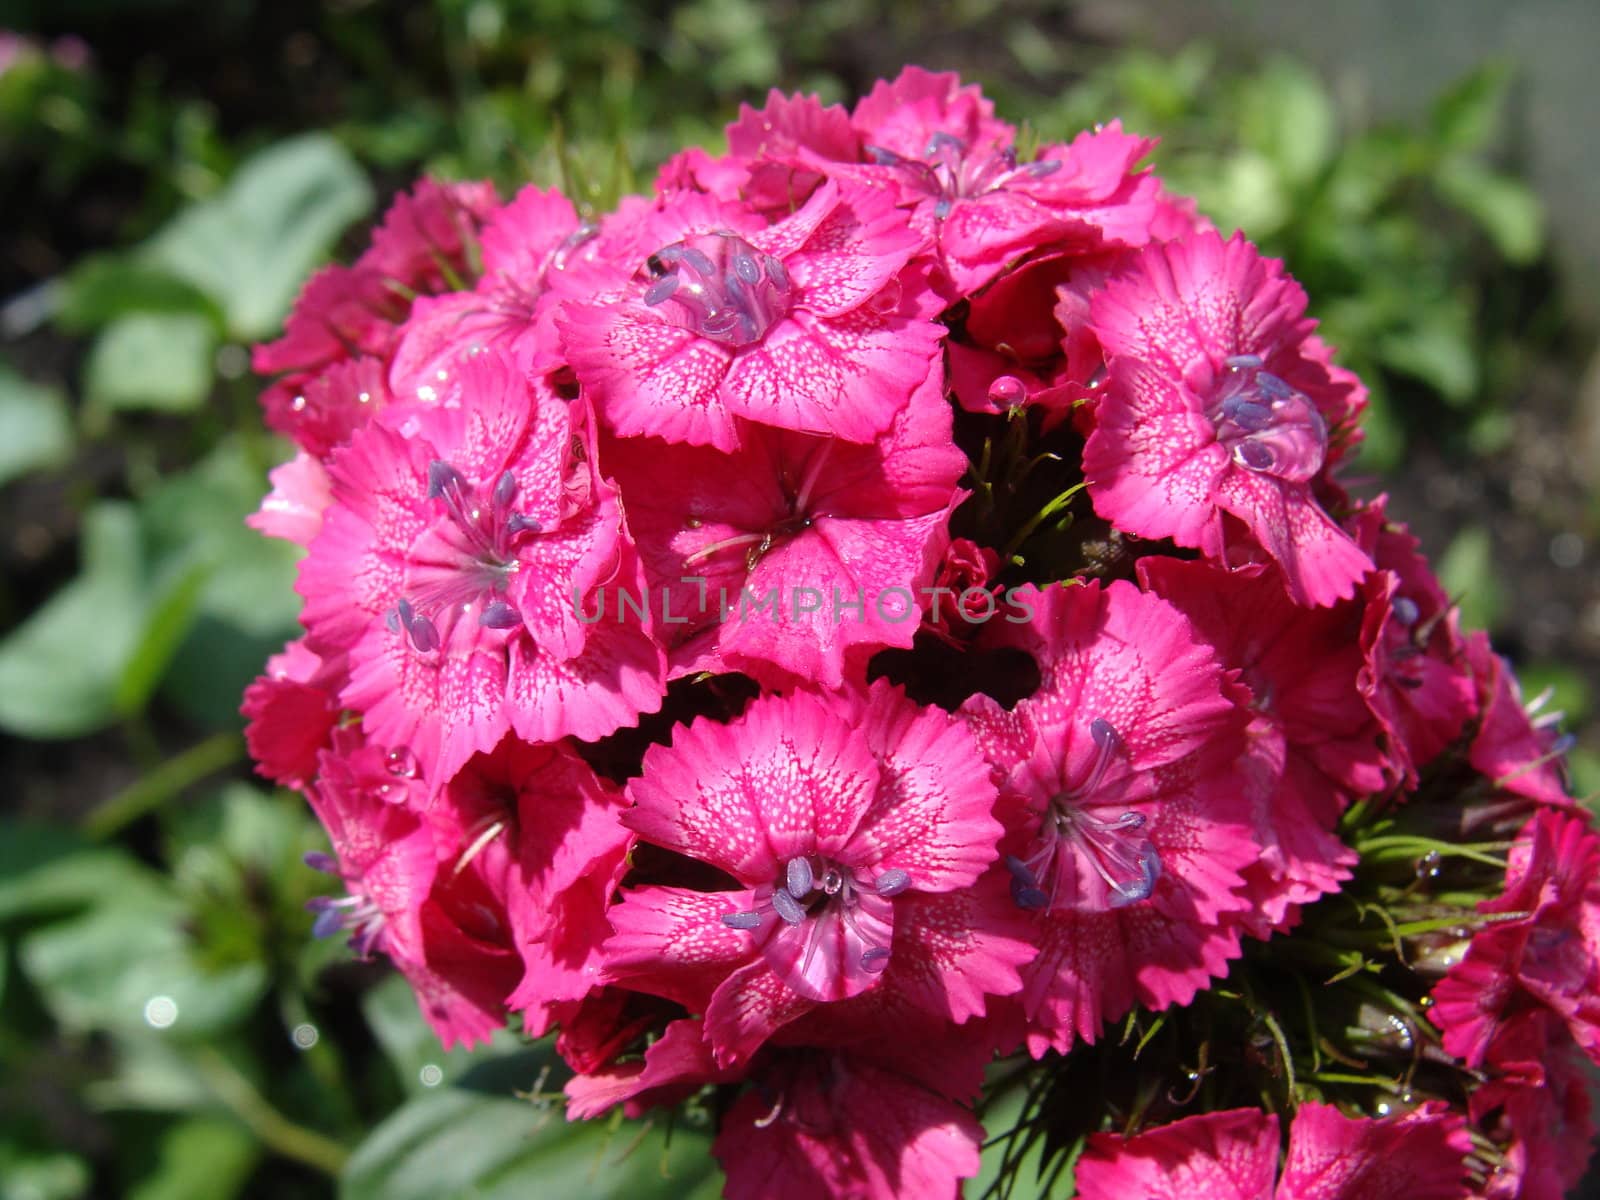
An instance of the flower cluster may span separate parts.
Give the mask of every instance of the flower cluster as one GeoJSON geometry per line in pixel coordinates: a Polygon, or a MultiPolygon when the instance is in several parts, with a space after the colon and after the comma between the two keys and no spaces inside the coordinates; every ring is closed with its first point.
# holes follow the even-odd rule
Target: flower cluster
{"type": "Polygon", "coordinates": [[[849,110],[775,92],[729,127],[727,154],[686,151],[660,170],[656,192],[586,221],[560,193],[425,181],[396,203],[360,259],[312,278],[278,341],[257,350],[268,423],[296,443],[254,524],[306,547],[298,578],[304,629],[245,696],[251,747],[263,774],[304,792],[333,840],[315,927],[395,963],[445,1044],[481,1042],[513,1016],[533,1036],[558,1028],[571,1117],[673,1104],[711,1088],[730,1197],[949,1196],[978,1171],[985,1078],[1066,1077],[1092,1054],[1151,1080],[1134,1103],[1105,1092],[1081,1128],[1084,1197],[1557,1197],[1584,1165],[1589,1130],[1579,1057],[1600,1058],[1600,841],[1564,790],[1550,723],[1529,717],[1506,665],[1458,617],[1403,525],[1340,487],[1366,394],[1317,336],[1299,285],[1241,236],[1223,237],[1140,164],[1153,145],[1113,124],[1026,150],[977,89],[912,67],[849,110]],[[1378,1029],[1363,1059],[1293,1022],[1324,1003],[1269,1004],[1271,971],[1336,952],[1319,931],[1338,902],[1390,914],[1384,947],[1341,972],[1352,1028],[1378,1029]],[[1246,1005],[1237,1048],[1208,1035],[1186,1074],[1162,1081],[1161,1038],[1246,1005]]]}

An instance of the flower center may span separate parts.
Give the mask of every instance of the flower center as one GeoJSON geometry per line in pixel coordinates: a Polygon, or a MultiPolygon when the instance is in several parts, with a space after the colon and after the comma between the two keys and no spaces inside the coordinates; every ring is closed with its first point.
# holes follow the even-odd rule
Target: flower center
{"type": "Polygon", "coordinates": [[[1096,798],[1112,759],[1123,746],[1119,735],[1109,722],[1097,717],[1090,724],[1091,737],[1096,747],[1096,758],[1083,781],[1051,798],[1027,858],[1007,854],[1004,863],[1012,877],[1011,895],[1018,907],[1037,910],[1079,908],[1094,911],[1123,907],[1150,897],[1160,877],[1162,865],[1158,851],[1143,831],[1147,821],[1143,813],[1127,811],[1107,816],[1093,810],[1114,806],[1120,788],[1111,789],[1113,794],[1096,798]]]}
{"type": "Polygon", "coordinates": [[[653,279],[643,296],[643,303],[651,307],[673,304],[689,328],[704,337],[736,348],[760,341],[770,327],[789,313],[795,289],[781,260],[764,253],[733,232],[698,234],[662,248],[649,257],[646,265],[653,279]]]}
{"type": "Polygon", "coordinates": [[[920,160],[905,157],[883,147],[869,146],[865,149],[876,164],[898,168],[910,184],[935,199],[934,214],[939,219],[947,218],[956,200],[973,198],[1008,187],[1017,181],[1042,178],[1059,170],[1063,164],[1058,159],[1044,159],[1018,166],[1015,149],[1006,147],[987,153],[971,152],[963,139],[942,131],[931,136],[920,160]]]}
{"type": "Polygon", "coordinates": [[[789,930],[800,932],[807,938],[800,973],[808,974],[825,932],[834,921],[842,924],[849,934],[846,940],[855,956],[854,967],[869,974],[878,974],[889,964],[890,952],[886,939],[885,902],[909,889],[913,880],[905,870],[894,868],[867,879],[850,868],[811,856],[796,856],[788,861],[781,877],[773,883],[769,897],[765,888],[757,890],[757,903],[753,910],[724,913],[722,923],[732,928],[755,931],[774,916],[789,930]]]}
{"type": "Polygon", "coordinates": [[[453,625],[454,615],[479,605],[478,625],[499,630],[515,628],[523,618],[505,596],[506,583],[518,568],[515,545],[523,535],[540,532],[539,523],[512,509],[519,487],[513,471],[504,472],[486,498],[451,465],[438,459],[430,463],[426,499],[439,503],[441,518],[420,535],[407,554],[407,593],[385,617],[391,631],[403,631],[416,651],[427,654],[441,646],[440,620],[453,625]]]}
{"type": "MultiPolygon", "coordinates": [[[[307,901],[306,908],[317,915],[311,931],[316,938],[326,938],[344,930],[350,930],[350,948],[359,957],[366,960],[378,946],[385,926],[385,917],[375,902],[361,894],[351,894],[338,898],[323,896],[307,901]]],[[[312,851],[305,856],[305,862],[314,869],[336,876],[340,875],[339,864],[331,855],[312,851]]]]}
{"type": "Polygon", "coordinates": [[[1260,356],[1237,355],[1225,360],[1226,374],[1204,415],[1213,423],[1218,442],[1228,449],[1234,463],[1244,469],[1294,483],[1304,483],[1313,477],[1323,464],[1328,442],[1326,425],[1312,401],[1275,375],[1263,370],[1260,356]]]}

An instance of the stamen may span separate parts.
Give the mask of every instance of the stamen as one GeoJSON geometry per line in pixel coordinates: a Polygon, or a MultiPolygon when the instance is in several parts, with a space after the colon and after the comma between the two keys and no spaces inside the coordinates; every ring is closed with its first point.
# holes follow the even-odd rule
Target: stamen
{"type": "Polygon", "coordinates": [[[502,630],[516,627],[521,624],[521,616],[516,608],[504,600],[495,600],[484,607],[479,618],[480,626],[502,630]]]}
{"type": "Polygon", "coordinates": [[[859,960],[861,968],[871,973],[880,973],[885,969],[891,956],[888,949],[880,947],[872,947],[863,951],[859,960]]]}
{"type": "Polygon", "coordinates": [[[886,872],[878,877],[874,885],[878,895],[886,898],[896,896],[907,890],[911,884],[911,878],[908,872],[903,869],[896,868],[886,872]]]}
{"type": "Polygon", "coordinates": [[[773,907],[784,921],[791,926],[797,926],[803,923],[806,917],[806,911],[800,904],[787,890],[775,890],[772,896],[773,907]]]}
{"type": "Polygon", "coordinates": [[[1219,442],[1239,467],[1293,483],[1308,482],[1322,467],[1328,444],[1326,424],[1313,402],[1281,378],[1262,369],[1264,360],[1253,354],[1241,354],[1224,360],[1226,373],[1206,410],[1219,442]]]}
{"type": "Polygon", "coordinates": [[[644,304],[653,308],[671,302],[688,328],[705,337],[737,348],[760,341],[771,326],[788,314],[794,298],[791,280],[780,262],[729,230],[695,235],[651,254],[646,266],[656,277],[641,296],[644,304]]]}
{"type": "Polygon", "coordinates": [[[306,852],[302,859],[305,865],[320,872],[338,875],[340,871],[337,861],[332,855],[318,851],[306,852]]]}
{"type": "Polygon", "coordinates": [[[809,894],[813,886],[813,874],[809,861],[803,856],[791,858],[786,867],[786,887],[789,894],[794,900],[800,900],[809,894]]]}
{"type": "Polygon", "coordinates": [[[761,926],[762,919],[759,913],[747,911],[738,911],[724,914],[721,919],[724,924],[731,928],[743,930],[755,930],[761,926]]]}

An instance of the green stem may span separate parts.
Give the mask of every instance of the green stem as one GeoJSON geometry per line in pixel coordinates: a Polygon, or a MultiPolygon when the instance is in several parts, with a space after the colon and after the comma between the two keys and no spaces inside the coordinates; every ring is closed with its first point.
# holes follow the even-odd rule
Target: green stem
{"type": "Polygon", "coordinates": [[[242,737],[238,733],[224,732],[212,736],[167,760],[90,811],[83,820],[83,829],[91,838],[102,840],[110,837],[147,813],[157,808],[173,795],[209,776],[240,761],[245,749],[242,737]]]}
{"type": "Polygon", "coordinates": [[[321,1134],[294,1123],[273,1107],[237,1069],[212,1047],[200,1045],[194,1052],[196,1066],[217,1098],[270,1149],[280,1155],[334,1177],[339,1175],[349,1155],[345,1146],[321,1134]]]}

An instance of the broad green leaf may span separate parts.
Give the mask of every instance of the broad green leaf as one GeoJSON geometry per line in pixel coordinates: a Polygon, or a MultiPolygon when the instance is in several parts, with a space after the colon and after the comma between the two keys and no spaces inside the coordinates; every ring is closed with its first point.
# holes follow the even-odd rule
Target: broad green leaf
{"type": "Polygon", "coordinates": [[[1331,159],[1337,136],[1337,119],[1332,101],[1324,85],[1310,69],[1288,60],[1276,60],[1244,84],[1243,141],[1275,164],[1285,180],[1297,186],[1310,182],[1331,159]]]}
{"type": "Polygon", "coordinates": [[[82,572],[0,643],[0,728],[36,739],[80,736],[105,724],[116,716],[114,701],[121,672],[136,648],[144,620],[138,526],[132,506],[118,502],[101,502],[84,519],[82,572]]]}
{"type": "Polygon", "coordinates": [[[140,502],[140,515],[150,554],[160,572],[180,571],[199,564],[207,576],[197,598],[196,612],[225,622],[244,633],[280,640],[296,633],[299,602],[292,585],[300,550],[284,540],[264,537],[243,522],[258,506],[266,485],[264,466],[250,455],[243,440],[228,437],[191,469],[170,479],[140,502]]]}
{"type": "Polygon", "coordinates": [[[251,962],[213,971],[203,969],[195,959],[195,949],[186,932],[187,914],[174,897],[163,894],[117,897],[76,917],[45,926],[19,940],[19,963],[56,1019],[71,1030],[140,1033],[152,1028],[185,1040],[217,1033],[245,1016],[261,996],[267,982],[265,963],[251,962]]]}
{"type": "Polygon", "coordinates": [[[220,326],[223,316],[217,304],[191,283],[129,254],[96,254],[83,259],[73,266],[64,280],[55,317],[58,324],[70,332],[87,332],[134,313],[178,313],[210,316],[220,326]]]}
{"type": "Polygon", "coordinates": [[[508,1032],[498,1034],[488,1045],[470,1050],[459,1047],[445,1052],[437,1036],[421,1015],[415,995],[406,980],[396,972],[362,996],[361,1007],[369,1027],[408,1093],[423,1093],[456,1080],[469,1068],[516,1049],[515,1036],[508,1032]]]}
{"type": "Polygon", "coordinates": [[[58,389],[31,382],[0,362],[0,486],[32,470],[60,466],[70,458],[74,441],[71,423],[64,398],[58,389]]]}
{"type": "Polygon", "coordinates": [[[162,1136],[157,1169],[127,1193],[127,1200],[227,1200],[240,1192],[261,1153],[255,1139],[238,1124],[221,1118],[196,1117],[175,1125],[162,1136]]]}
{"type": "Polygon", "coordinates": [[[121,849],[90,845],[74,830],[30,822],[7,822],[0,825],[0,923],[69,913],[98,903],[159,889],[158,876],[121,849]]]}
{"type": "Polygon", "coordinates": [[[209,319],[192,313],[138,312],[114,319],[100,334],[90,352],[85,372],[85,390],[90,402],[107,410],[144,409],[171,412],[192,412],[204,402],[211,390],[216,333],[209,319]]]}
{"type": "Polygon", "coordinates": [[[1379,338],[1375,349],[1377,356],[1385,365],[1426,383],[1452,405],[1464,406],[1471,401],[1479,385],[1479,366],[1470,314],[1465,304],[1453,298],[1435,298],[1414,313],[1414,321],[1379,338]]]}
{"type": "Polygon", "coordinates": [[[308,273],[327,255],[346,226],[372,209],[372,190],[356,163],[335,139],[320,132],[287,139],[253,156],[238,169],[220,194],[184,211],[150,242],[147,260],[191,283],[222,306],[230,336],[242,340],[268,336],[276,330],[308,273]]]}
{"type": "Polygon", "coordinates": [[[140,1034],[122,1033],[113,1040],[114,1068],[108,1077],[95,1080],[85,1088],[84,1098],[89,1105],[99,1111],[198,1112],[215,1110],[217,1098],[183,1047],[156,1030],[147,1030],[140,1034]]]}
{"type": "Polygon", "coordinates": [[[340,1200],[527,1200],[529,1196],[580,1197],[592,1200],[708,1200],[721,1195],[721,1180],[705,1132],[679,1127],[666,1137],[664,1116],[652,1123],[567,1122],[559,1107],[447,1087],[408,1102],[373,1131],[352,1156],[341,1179],[340,1200]]]}
{"type": "Polygon", "coordinates": [[[1543,213],[1538,198],[1530,187],[1520,181],[1490,170],[1475,160],[1458,158],[1444,164],[1436,176],[1436,185],[1442,197],[1476,221],[1506,260],[1524,265],[1537,259],[1543,244],[1543,213]]]}
{"type": "Polygon", "coordinates": [[[1471,526],[1457,535],[1438,562],[1438,576],[1450,597],[1458,603],[1463,625],[1470,629],[1494,629],[1502,608],[1502,599],[1490,535],[1483,526],[1471,526]]]}
{"type": "Polygon", "coordinates": [[[1431,140],[1447,152],[1476,152],[1488,146],[1497,137],[1512,73],[1506,63],[1489,63],[1472,72],[1451,86],[1434,102],[1430,116],[1431,140]]]}
{"type": "Polygon", "coordinates": [[[92,1178],[89,1163],[73,1154],[30,1148],[8,1140],[0,1142],[0,1200],[74,1200],[88,1196],[92,1178]]]}

